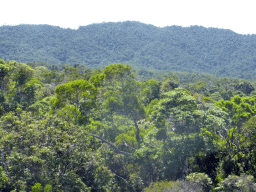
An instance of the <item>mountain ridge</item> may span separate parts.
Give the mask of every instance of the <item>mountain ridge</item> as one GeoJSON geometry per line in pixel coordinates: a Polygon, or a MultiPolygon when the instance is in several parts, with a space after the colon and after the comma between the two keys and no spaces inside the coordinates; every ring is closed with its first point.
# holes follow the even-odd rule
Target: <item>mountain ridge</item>
{"type": "Polygon", "coordinates": [[[102,68],[112,63],[120,63],[129,64],[133,67],[146,69],[165,70],[170,70],[201,73],[209,73],[221,76],[226,76],[243,78],[248,79],[255,79],[256,53],[255,49],[256,45],[256,35],[244,35],[236,33],[228,29],[208,28],[198,25],[187,27],[175,26],[157,27],[153,25],[132,21],[127,21],[123,22],[110,22],[81,26],[77,29],[63,28],[57,26],[45,25],[29,25],[5,26],[0,26],[0,58],[7,60],[16,60],[22,62],[44,61],[53,64],[74,64],[79,63],[94,68],[102,68]]]}

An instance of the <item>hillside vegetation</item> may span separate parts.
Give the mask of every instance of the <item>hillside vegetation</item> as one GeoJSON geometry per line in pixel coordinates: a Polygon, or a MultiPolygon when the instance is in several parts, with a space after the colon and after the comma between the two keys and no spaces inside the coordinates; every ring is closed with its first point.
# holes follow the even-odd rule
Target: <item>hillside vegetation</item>
{"type": "Polygon", "coordinates": [[[42,61],[51,64],[84,64],[88,67],[97,68],[103,68],[112,63],[119,63],[128,64],[136,69],[168,70],[185,72],[204,73],[211,73],[218,76],[237,77],[255,81],[256,52],[256,35],[244,35],[238,34],[230,30],[213,28],[207,28],[200,26],[180,27],[182,26],[170,26],[161,28],[134,21],[127,21],[123,22],[114,22],[86,25],[88,26],[80,26],[78,30],[64,29],[59,27],[46,25],[32,25],[0,26],[0,58],[7,60],[14,60],[25,63],[42,61]]]}
{"type": "Polygon", "coordinates": [[[16,61],[7,61],[0,59],[0,151],[1,155],[0,174],[0,191],[62,192],[93,191],[189,191],[255,191],[256,165],[255,143],[256,133],[256,104],[255,87],[253,83],[246,80],[231,78],[220,78],[204,75],[198,81],[193,74],[180,73],[179,77],[174,73],[159,80],[153,78],[143,81],[135,80],[146,77],[139,71],[134,72],[131,66],[118,63],[108,65],[102,69],[91,69],[81,65],[42,65],[38,63],[20,63],[16,61]]]}

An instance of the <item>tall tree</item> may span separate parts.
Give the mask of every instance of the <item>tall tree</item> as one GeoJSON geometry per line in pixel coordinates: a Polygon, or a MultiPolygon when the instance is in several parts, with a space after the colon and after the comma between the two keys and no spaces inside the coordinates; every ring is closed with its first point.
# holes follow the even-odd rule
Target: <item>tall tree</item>
{"type": "Polygon", "coordinates": [[[106,101],[106,107],[110,109],[111,114],[115,113],[121,115],[125,115],[132,120],[136,129],[136,138],[138,145],[139,149],[141,142],[140,134],[140,130],[137,122],[144,116],[145,112],[142,103],[139,99],[139,85],[134,78],[134,74],[131,71],[131,67],[128,65],[117,64],[113,64],[105,68],[103,72],[105,75],[106,95],[107,96],[106,101]]]}
{"type": "Polygon", "coordinates": [[[11,67],[2,61],[0,59],[0,78],[1,94],[2,98],[4,95],[3,86],[3,82],[4,80],[8,75],[11,69],[11,67]]]}
{"type": "Polygon", "coordinates": [[[13,79],[16,83],[16,97],[18,93],[19,95],[19,100],[20,102],[21,94],[21,88],[33,77],[34,69],[31,67],[25,64],[14,63],[13,67],[12,71],[13,69],[12,76],[13,74],[13,79]]]}
{"type": "Polygon", "coordinates": [[[82,105],[82,104],[94,99],[95,98],[96,90],[94,86],[87,81],[85,80],[76,80],[71,82],[60,85],[57,86],[55,90],[56,94],[56,98],[52,100],[52,104],[56,107],[63,106],[65,106],[65,104],[69,104],[75,107],[75,124],[77,124],[77,119],[79,112],[79,110],[82,105]]]}

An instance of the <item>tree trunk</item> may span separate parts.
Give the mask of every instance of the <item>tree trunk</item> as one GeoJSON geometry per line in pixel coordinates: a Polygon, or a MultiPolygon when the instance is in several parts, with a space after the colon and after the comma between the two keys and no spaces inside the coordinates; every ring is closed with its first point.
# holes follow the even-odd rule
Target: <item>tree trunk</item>
{"type": "Polygon", "coordinates": [[[3,98],[3,83],[2,79],[0,83],[1,89],[1,95],[3,98]]]}
{"type": "Polygon", "coordinates": [[[114,125],[113,112],[111,112],[111,120],[112,126],[112,130],[114,130],[114,125]]]}
{"type": "Polygon", "coordinates": [[[140,135],[140,131],[137,124],[137,122],[134,118],[134,123],[137,131],[136,132],[136,139],[138,144],[138,148],[140,148],[141,141],[140,137],[139,133],[140,135]]]}

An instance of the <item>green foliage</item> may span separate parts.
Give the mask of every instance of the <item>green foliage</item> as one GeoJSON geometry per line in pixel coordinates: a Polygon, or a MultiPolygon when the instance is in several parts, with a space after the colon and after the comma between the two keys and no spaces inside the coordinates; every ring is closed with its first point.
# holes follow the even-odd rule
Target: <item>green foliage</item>
{"type": "Polygon", "coordinates": [[[152,100],[157,99],[158,99],[160,94],[160,88],[156,80],[151,80],[153,79],[149,80],[145,82],[143,82],[141,86],[142,86],[142,91],[140,93],[141,99],[147,106],[152,100]]]}
{"type": "Polygon", "coordinates": [[[255,90],[255,89],[252,84],[253,83],[247,82],[249,81],[246,81],[242,82],[238,84],[235,85],[236,90],[240,90],[241,91],[245,94],[248,95],[253,91],[255,90]]]}
{"type": "Polygon", "coordinates": [[[176,187],[178,188],[180,184],[180,183],[172,181],[159,181],[161,182],[157,182],[153,184],[152,184],[148,187],[143,190],[145,192],[149,192],[153,191],[151,192],[165,191],[174,190],[172,189],[176,187]]]}
{"type": "Polygon", "coordinates": [[[168,92],[176,88],[178,88],[178,85],[176,77],[175,80],[167,79],[162,82],[161,87],[161,91],[164,92],[168,92]]]}
{"type": "Polygon", "coordinates": [[[128,78],[132,75],[131,72],[131,67],[128,65],[123,65],[119,63],[117,64],[113,64],[106,67],[103,71],[103,72],[106,76],[106,80],[110,81],[110,82],[114,80],[121,80],[122,82],[122,78],[124,80],[128,78]]]}
{"type": "Polygon", "coordinates": [[[46,184],[44,188],[44,192],[52,192],[52,186],[48,184],[46,184]]]}
{"type": "Polygon", "coordinates": [[[200,81],[202,82],[198,81],[200,82],[193,83],[192,85],[188,85],[188,88],[187,89],[191,91],[192,94],[197,93],[203,94],[207,96],[209,95],[209,90],[207,89],[206,82],[200,81]]]}
{"type": "Polygon", "coordinates": [[[210,191],[212,182],[208,175],[207,175],[204,173],[192,173],[188,175],[187,174],[186,179],[188,182],[200,185],[203,189],[203,191],[210,191]]]}
{"type": "MultiPolygon", "coordinates": [[[[209,191],[212,184],[215,188],[219,185],[223,187],[215,190],[222,190],[229,175],[238,175],[247,174],[256,177],[255,139],[256,135],[255,126],[255,97],[253,93],[253,83],[231,78],[218,78],[204,74],[168,73],[160,73],[152,71],[151,78],[156,74],[157,80],[145,78],[143,82],[136,80],[135,74],[146,74],[146,71],[137,71],[128,65],[119,64],[112,64],[103,69],[94,70],[85,68],[78,64],[72,66],[66,65],[47,65],[43,62],[23,64],[13,61],[6,62],[1,60],[0,69],[3,68],[0,104],[0,148],[3,152],[1,157],[0,178],[0,191],[141,191],[145,190],[166,191],[209,191]]],[[[251,177],[243,180],[239,187],[246,190],[253,183],[251,177]]]]}
{"type": "MultiPolygon", "coordinates": [[[[75,124],[77,124],[77,119],[79,114],[80,107],[86,107],[86,105],[82,105],[82,103],[88,103],[88,100],[93,100],[95,97],[96,90],[93,85],[91,85],[88,81],[84,80],[76,80],[71,82],[60,85],[57,86],[55,90],[56,92],[57,97],[52,100],[52,102],[53,106],[58,108],[62,106],[65,106],[65,103],[74,106],[74,109],[73,114],[75,114],[75,124]]],[[[83,121],[79,121],[80,124],[83,121]]]]}
{"type": "Polygon", "coordinates": [[[239,126],[239,128],[242,124],[243,123],[249,120],[249,118],[255,114],[254,109],[254,105],[256,97],[255,96],[247,97],[240,97],[239,95],[235,95],[235,96],[230,99],[232,100],[227,101],[223,101],[223,100],[216,102],[215,105],[220,107],[227,112],[228,112],[233,121],[233,125],[239,126]]]}
{"type": "Polygon", "coordinates": [[[254,182],[254,177],[250,175],[245,175],[239,176],[233,175],[229,175],[226,179],[221,182],[219,187],[216,188],[216,191],[234,191],[236,192],[241,191],[245,191],[252,192],[256,190],[256,185],[254,182]]]}
{"type": "MultiPolygon", "coordinates": [[[[137,145],[138,147],[138,142],[136,139],[136,131],[137,131],[135,127],[134,128],[126,133],[119,134],[115,139],[117,145],[120,149],[124,149],[128,147],[125,145],[128,145],[131,149],[129,150],[136,148],[137,145]]],[[[140,136],[141,138],[145,135],[146,131],[147,130],[141,129],[140,130],[140,136]]]]}
{"type": "Polygon", "coordinates": [[[211,94],[211,98],[215,100],[216,101],[223,100],[223,99],[220,93],[219,92],[215,92],[211,94]]]}
{"type": "Polygon", "coordinates": [[[44,189],[43,188],[40,183],[35,183],[35,185],[31,187],[32,191],[30,192],[40,192],[44,189]]]}
{"type": "Polygon", "coordinates": [[[205,102],[210,103],[214,103],[216,101],[214,99],[210,97],[205,96],[201,99],[205,102]]]}
{"type": "Polygon", "coordinates": [[[72,67],[68,67],[64,69],[65,78],[66,78],[70,81],[76,80],[77,79],[81,77],[81,74],[79,69],[72,67]]]}
{"type": "Polygon", "coordinates": [[[143,192],[151,192],[149,191],[156,192],[170,192],[168,191],[175,192],[184,192],[188,191],[193,192],[199,192],[203,191],[202,187],[201,186],[197,184],[193,184],[186,181],[182,181],[176,180],[178,181],[165,181],[157,182],[148,187],[143,190],[143,192]]]}
{"type": "Polygon", "coordinates": [[[5,61],[2,59],[0,59],[0,64],[5,64],[5,61]]]}
{"type": "Polygon", "coordinates": [[[8,180],[7,174],[5,173],[1,165],[0,167],[0,189],[4,187],[5,184],[7,184],[8,180]]]}
{"type": "Polygon", "coordinates": [[[19,87],[23,85],[32,78],[33,73],[34,71],[31,67],[24,64],[17,64],[19,65],[14,65],[13,71],[14,70],[13,76],[13,80],[15,81],[17,85],[15,86],[19,87]]]}
{"type": "Polygon", "coordinates": [[[255,59],[254,46],[254,37],[240,34],[225,29],[207,28],[200,26],[180,27],[182,26],[171,26],[160,28],[150,25],[134,21],[127,21],[123,22],[112,22],[80,26],[78,30],[64,29],[56,26],[38,25],[0,26],[0,34],[4,40],[0,44],[0,55],[6,60],[14,59],[24,62],[29,62],[31,66],[35,66],[35,61],[41,65],[45,63],[65,64],[69,63],[73,66],[78,63],[95,68],[104,67],[116,61],[127,64],[128,63],[135,67],[140,68],[139,74],[146,76],[151,76],[149,72],[145,72],[145,69],[158,70],[166,70],[192,72],[197,74],[202,72],[215,74],[228,77],[236,77],[254,80],[255,76],[254,67],[255,59]],[[23,41],[19,41],[22,36],[23,41]]]}
{"type": "Polygon", "coordinates": [[[175,89],[175,90],[162,94],[166,98],[161,99],[158,104],[155,108],[156,110],[151,113],[151,118],[154,120],[156,127],[160,128],[166,126],[170,126],[169,130],[170,129],[174,129],[175,132],[181,134],[185,133],[200,132],[200,128],[206,127],[212,129],[218,130],[222,127],[224,127],[226,122],[222,118],[228,115],[226,114],[216,108],[211,107],[206,111],[200,109],[200,103],[197,102],[195,98],[190,95],[186,90],[182,89],[175,89]],[[169,124],[166,123],[169,122],[169,124]]]}
{"type": "Polygon", "coordinates": [[[3,88],[4,84],[4,81],[6,78],[10,73],[11,69],[11,67],[6,64],[3,60],[1,60],[0,69],[0,80],[1,92],[1,96],[5,95],[4,94],[4,90],[3,88]]]}
{"type": "Polygon", "coordinates": [[[199,154],[195,156],[190,158],[189,159],[189,164],[190,169],[194,172],[200,172],[206,174],[210,177],[213,184],[215,184],[217,183],[217,179],[216,179],[218,172],[217,174],[217,169],[219,165],[219,161],[221,160],[221,154],[219,154],[219,151],[215,151],[213,150],[211,151],[197,153],[199,154]]]}
{"type": "Polygon", "coordinates": [[[95,147],[90,137],[89,137],[77,127],[63,120],[56,118],[56,116],[49,116],[45,117],[41,120],[35,120],[28,114],[23,112],[20,117],[22,121],[18,117],[11,113],[2,118],[0,122],[2,128],[1,132],[5,134],[0,137],[1,148],[5,149],[5,154],[8,158],[6,160],[6,164],[10,165],[9,170],[10,174],[15,181],[24,181],[28,187],[36,180],[43,184],[50,183],[54,188],[70,190],[75,188],[83,190],[87,189],[86,185],[95,188],[106,187],[107,189],[111,181],[112,176],[109,170],[101,163],[97,163],[99,160],[99,155],[85,152],[91,150],[95,147]],[[85,174],[89,169],[93,170],[91,177],[85,174]],[[104,176],[105,179],[96,180],[100,176],[104,176]],[[90,162],[94,162],[92,167],[90,162]]]}

